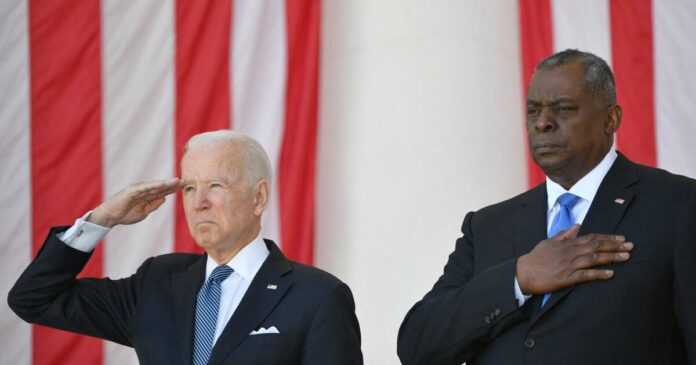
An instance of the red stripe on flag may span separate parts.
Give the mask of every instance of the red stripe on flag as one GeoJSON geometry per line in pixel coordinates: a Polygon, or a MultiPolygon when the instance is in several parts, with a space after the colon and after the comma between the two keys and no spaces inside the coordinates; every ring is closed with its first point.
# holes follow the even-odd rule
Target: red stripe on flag
{"type": "Polygon", "coordinates": [[[616,81],[618,101],[623,110],[623,121],[617,137],[617,145],[619,149],[636,162],[652,166],[656,166],[655,125],[654,93],[653,50],[652,17],[652,6],[650,0],[615,0],[610,2],[612,49],[612,60],[616,81]]]}
{"type": "MultiPolygon", "coordinates": [[[[182,156],[185,143],[193,135],[206,131],[230,128],[231,110],[229,66],[232,6],[230,0],[206,1],[180,1],[176,2],[176,114],[175,137],[176,169],[177,177],[181,174],[179,162],[182,156]]],[[[176,204],[175,227],[175,251],[180,252],[202,252],[191,237],[186,221],[180,196],[176,204]]]]}
{"type": "MultiPolygon", "coordinates": [[[[525,95],[536,65],[543,59],[553,53],[553,39],[551,9],[550,0],[519,0],[519,6],[521,45],[522,57],[523,95],[525,95]]],[[[545,175],[530,157],[528,160],[528,182],[530,187],[538,184],[544,181],[545,175]]]]}
{"type": "Polygon", "coordinates": [[[279,182],[281,235],[283,251],[289,258],[308,264],[313,262],[315,190],[316,131],[317,125],[319,61],[320,2],[311,0],[286,0],[288,59],[288,74],[285,129],[279,162],[278,175],[279,182]]]}
{"type": "MultiPolygon", "coordinates": [[[[29,6],[31,93],[31,167],[32,189],[32,239],[34,251],[38,250],[51,225],[70,224],[78,217],[99,204],[102,199],[101,105],[100,56],[100,2],[63,0],[45,1],[31,0],[29,6]]],[[[38,326],[33,328],[33,364],[101,364],[103,355],[102,342],[96,339],[38,326]]],[[[82,276],[102,276],[103,258],[99,248],[82,272],[82,276]]]]}

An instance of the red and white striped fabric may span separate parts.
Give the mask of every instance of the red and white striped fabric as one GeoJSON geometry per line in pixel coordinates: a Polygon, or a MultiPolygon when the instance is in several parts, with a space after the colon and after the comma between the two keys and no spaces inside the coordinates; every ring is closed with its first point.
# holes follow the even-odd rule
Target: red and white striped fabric
{"type": "MultiPolygon", "coordinates": [[[[192,134],[230,127],[256,137],[268,151],[275,171],[271,203],[263,222],[264,236],[278,241],[288,257],[311,264],[313,256],[314,181],[317,111],[320,2],[313,0],[268,0],[170,1],[110,0],[93,1],[53,0],[0,1],[0,127],[2,202],[0,241],[1,292],[5,294],[41,244],[50,226],[69,223],[124,186],[137,181],[178,176],[182,146],[192,134]]],[[[132,349],[51,329],[23,324],[4,305],[0,306],[0,336],[3,364],[137,364],[132,349]]],[[[174,251],[198,251],[188,232],[180,202],[173,198],[142,224],[113,229],[82,275],[120,277],[131,274],[146,257],[174,251]]]]}
{"type": "MultiPolygon", "coordinates": [[[[575,48],[592,52],[608,61],[615,74],[619,104],[623,107],[622,125],[616,136],[617,148],[635,162],[663,168],[679,174],[696,177],[696,163],[694,143],[696,139],[696,75],[693,71],[696,59],[696,6],[692,0],[658,1],[644,0],[519,0],[521,45],[525,91],[534,67],[540,60],[552,53],[569,48],[575,48]]],[[[529,160],[529,183],[532,187],[543,180],[543,173],[529,160]]]]}
{"type": "MultiPolygon", "coordinates": [[[[310,263],[312,256],[315,139],[317,118],[320,0],[277,0],[155,1],[121,0],[82,1],[72,0],[0,0],[0,195],[0,293],[5,294],[27,264],[51,225],[68,224],[116,190],[134,181],[169,177],[177,173],[182,144],[190,135],[200,131],[231,127],[257,136],[269,152],[275,168],[275,202],[266,215],[265,236],[279,240],[288,256],[310,263]]],[[[696,7],[693,0],[654,1],[644,0],[518,0],[524,87],[535,64],[550,53],[570,47],[592,51],[608,60],[616,72],[620,103],[624,108],[624,120],[617,138],[618,148],[633,159],[696,178],[693,142],[696,138],[696,74],[692,70],[696,60],[696,7]]],[[[12,314],[6,304],[0,304],[0,351],[2,364],[137,364],[131,349],[57,331],[29,327],[12,314]]],[[[180,211],[171,200],[143,224],[114,229],[89,265],[87,275],[119,277],[130,274],[147,255],[194,249],[180,211]]],[[[538,170],[530,168],[530,185],[542,180],[538,170]]]]}

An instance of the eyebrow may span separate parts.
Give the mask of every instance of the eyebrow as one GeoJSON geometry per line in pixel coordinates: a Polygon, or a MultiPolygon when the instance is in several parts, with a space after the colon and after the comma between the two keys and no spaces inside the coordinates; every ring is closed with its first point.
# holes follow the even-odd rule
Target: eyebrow
{"type": "Polygon", "coordinates": [[[204,180],[188,179],[184,179],[186,185],[188,185],[195,182],[205,184],[213,182],[222,182],[226,184],[230,184],[230,183],[229,179],[222,177],[215,177],[215,178],[204,180]]]}
{"type": "MultiPolygon", "coordinates": [[[[573,103],[577,102],[573,99],[565,97],[560,97],[562,98],[555,99],[548,103],[550,105],[556,105],[564,103],[573,103]]],[[[527,99],[526,104],[529,105],[539,105],[543,104],[542,102],[535,100],[533,100],[527,99]]]]}

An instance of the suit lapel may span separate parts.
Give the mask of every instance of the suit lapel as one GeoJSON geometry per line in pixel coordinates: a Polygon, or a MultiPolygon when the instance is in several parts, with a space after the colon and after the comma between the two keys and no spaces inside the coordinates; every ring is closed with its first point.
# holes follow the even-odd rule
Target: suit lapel
{"type": "MultiPolygon", "coordinates": [[[[539,185],[524,195],[521,206],[516,213],[514,225],[515,232],[515,244],[516,256],[518,257],[531,251],[538,243],[547,238],[547,215],[548,211],[546,183],[539,185]]],[[[539,306],[537,296],[534,296],[527,301],[526,305],[532,317],[537,314],[539,306]]]]}
{"type": "Polygon", "coordinates": [[[195,313],[196,301],[197,295],[205,276],[205,271],[206,255],[202,255],[200,259],[197,261],[184,272],[177,273],[172,276],[172,283],[173,303],[175,318],[175,327],[178,332],[178,342],[183,364],[190,364],[192,361],[192,353],[195,313]]]}
{"type": "Polygon", "coordinates": [[[579,234],[598,233],[613,233],[633,200],[635,193],[632,187],[638,180],[637,174],[633,165],[620,153],[615,163],[600,186],[586,217],[581,227],[579,234]]]}
{"type": "Polygon", "coordinates": [[[291,285],[291,281],[283,276],[292,270],[290,263],[284,256],[273,242],[269,240],[265,240],[270,252],[270,254],[252,281],[239,306],[235,311],[212,350],[209,364],[220,364],[231,351],[235,350],[252,331],[257,329],[262,322],[274,309],[291,285]],[[269,285],[274,285],[274,288],[269,288],[269,285]]]}
{"type": "MultiPolygon", "coordinates": [[[[600,185],[596,195],[582,224],[579,235],[594,233],[609,234],[613,233],[633,200],[635,193],[631,188],[638,180],[637,174],[633,165],[626,157],[619,153],[616,161],[600,185]]],[[[571,286],[553,293],[537,316],[541,316],[571,292],[576,286],[571,286]]],[[[537,319],[533,317],[531,325],[537,319]]]]}
{"type": "Polygon", "coordinates": [[[514,224],[515,250],[518,257],[531,251],[538,243],[546,238],[546,233],[547,197],[545,184],[540,184],[523,196],[520,209],[516,210],[514,224]]]}

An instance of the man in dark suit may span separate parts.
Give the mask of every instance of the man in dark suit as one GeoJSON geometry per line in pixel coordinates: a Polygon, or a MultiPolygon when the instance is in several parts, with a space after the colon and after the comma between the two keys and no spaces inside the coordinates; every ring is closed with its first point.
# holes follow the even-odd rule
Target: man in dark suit
{"type": "Polygon", "coordinates": [[[398,352],[403,364],[568,364],[696,364],[696,190],[696,181],[661,170],[633,163],[613,149],[613,136],[621,122],[621,108],[617,105],[613,75],[606,62],[589,53],[569,49],[549,57],[538,65],[527,92],[527,127],[529,146],[533,159],[547,175],[547,182],[509,200],[469,213],[462,224],[462,235],[433,289],[409,311],[399,331],[398,352]]]}
{"type": "Polygon", "coordinates": [[[215,131],[194,136],[188,143],[182,162],[182,179],[132,185],[105,201],[71,227],[54,228],[36,257],[11,290],[8,301],[12,309],[26,321],[102,338],[135,348],[141,364],[362,364],[359,327],[350,288],[327,272],[287,260],[273,242],[260,237],[261,217],[268,201],[271,168],[263,148],[253,139],[232,131],[215,131]],[[147,259],[132,277],[118,280],[102,279],[75,279],[89,259],[94,247],[112,226],[139,222],[163,203],[166,196],[183,188],[183,202],[190,233],[207,254],[169,254],[147,259]]]}

